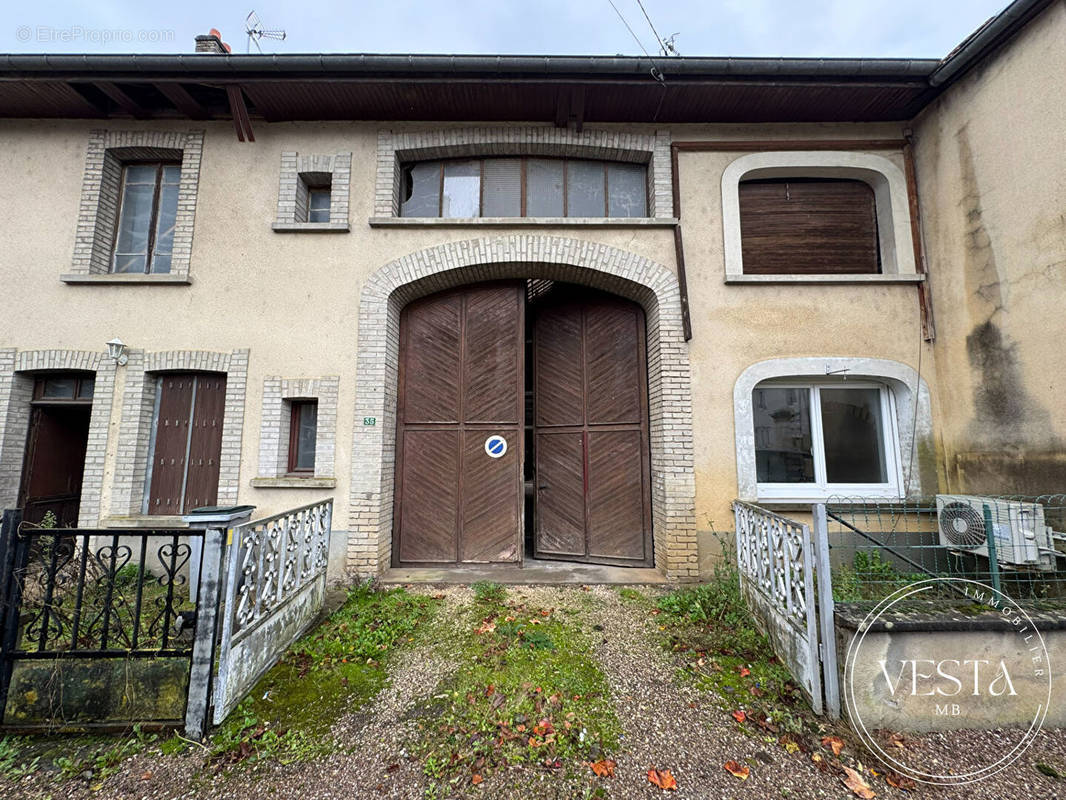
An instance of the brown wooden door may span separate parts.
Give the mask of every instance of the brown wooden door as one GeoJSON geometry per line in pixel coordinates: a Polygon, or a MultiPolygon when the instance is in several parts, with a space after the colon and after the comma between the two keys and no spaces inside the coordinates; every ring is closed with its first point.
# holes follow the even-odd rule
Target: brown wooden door
{"type": "Polygon", "coordinates": [[[77,527],[81,490],[91,411],[91,404],[72,403],[64,405],[37,405],[32,409],[19,503],[26,521],[39,523],[49,510],[55,514],[58,527],[77,527]]]}
{"type": "Polygon", "coordinates": [[[226,375],[214,373],[171,373],[159,377],[157,414],[152,457],[152,470],[147,509],[148,514],[174,515],[181,514],[193,508],[214,505],[217,501],[217,493],[226,384],[226,375]]]}
{"type": "Polygon", "coordinates": [[[545,558],[642,566],[652,564],[649,477],[647,390],[644,316],[641,307],[623,299],[589,290],[561,288],[535,308],[534,337],[535,556],[545,558]]]}
{"type": "Polygon", "coordinates": [[[401,320],[393,563],[515,562],[521,560],[524,294],[522,285],[509,283],[463,288],[420,299],[403,309],[401,320]],[[502,435],[508,444],[503,457],[493,458],[485,450],[488,436],[502,435]]]}

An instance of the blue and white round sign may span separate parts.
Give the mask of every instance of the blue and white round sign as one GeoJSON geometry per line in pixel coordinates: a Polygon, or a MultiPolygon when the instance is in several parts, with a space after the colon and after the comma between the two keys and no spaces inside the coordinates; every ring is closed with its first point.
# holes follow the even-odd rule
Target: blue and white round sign
{"type": "Polygon", "coordinates": [[[493,458],[501,458],[507,451],[507,441],[502,435],[492,435],[487,438],[484,445],[486,453],[493,458]]]}

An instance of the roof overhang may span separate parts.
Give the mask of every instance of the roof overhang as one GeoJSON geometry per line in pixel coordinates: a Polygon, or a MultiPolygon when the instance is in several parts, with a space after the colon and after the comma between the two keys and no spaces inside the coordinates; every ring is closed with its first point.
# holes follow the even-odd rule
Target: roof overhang
{"type": "Polygon", "coordinates": [[[907,120],[977,62],[1005,42],[1053,0],[1017,0],[970,37],[946,59],[649,58],[613,56],[532,56],[315,54],[270,55],[194,54],[166,55],[0,55],[0,113],[1,117],[180,119],[345,120],[552,121],[559,125],[591,123],[856,122],[907,120]]]}

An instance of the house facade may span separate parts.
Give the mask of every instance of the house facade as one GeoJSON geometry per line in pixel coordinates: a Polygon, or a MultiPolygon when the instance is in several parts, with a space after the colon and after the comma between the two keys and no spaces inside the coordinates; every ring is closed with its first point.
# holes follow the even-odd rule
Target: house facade
{"type": "Polygon", "coordinates": [[[1017,1],[942,61],[472,56],[230,56],[216,35],[198,37],[196,54],[167,56],[0,56],[0,265],[6,303],[0,323],[0,504],[86,528],[174,526],[194,506],[248,504],[267,514],[334,496],[333,573],[372,576],[392,566],[559,561],[653,567],[674,580],[696,580],[717,533],[731,531],[733,498],[786,508],[833,495],[907,499],[945,492],[1037,494],[1066,488],[1062,291],[1066,259],[1066,109],[1060,101],[1066,65],[1066,3],[1017,1]]]}

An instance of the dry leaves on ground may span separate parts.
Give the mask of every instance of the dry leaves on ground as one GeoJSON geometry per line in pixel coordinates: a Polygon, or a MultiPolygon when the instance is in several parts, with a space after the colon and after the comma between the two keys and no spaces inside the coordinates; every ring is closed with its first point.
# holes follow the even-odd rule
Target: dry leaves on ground
{"type": "Polygon", "coordinates": [[[648,770],[647,775],[649,782],[661,789],[672,791],[678,790],[676,781],[669,770],[659,770],[652,768],[648,770]]]}
{"type": "Polygon", "coordinates": [[[859,773],[853,769],[846,766],[842,766],[846,776],[842,779],[845,785],[858,797],[863,798],[863,800],[870,800],[875,797],[875,794],[859,773]]]}
{"type": "Polygon", "coordinates": [[[731,774],[741,780],[746,780],[750,773],[750,769],[748,766],[738,764],[735,760],[730,760],[723,764],[723,768],[731,774]]]}
{"type": "Polygon", "coordinates": [[[845,745],[845,743],[841,738],[834,736],[826,736],[821,739],[821,743],[822,745],[831,749],[834,756],[839,756],[845,745]]]}
{"type": "Polygon", "coordinates": [[[600,777],[613,777],[616,764],[613,760],[606,759],[589,764],[594,774],[600,777]]]}

